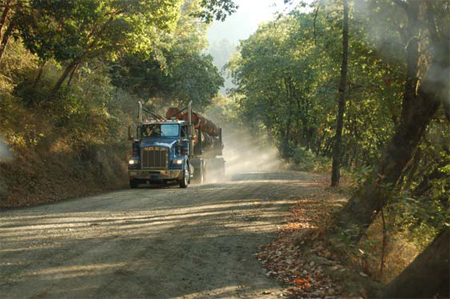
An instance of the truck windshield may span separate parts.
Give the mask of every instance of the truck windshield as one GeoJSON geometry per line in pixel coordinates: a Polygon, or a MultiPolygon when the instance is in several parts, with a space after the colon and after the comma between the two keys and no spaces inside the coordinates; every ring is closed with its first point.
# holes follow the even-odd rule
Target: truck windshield
{"type": "Polygon", "coordinates": [[[144,125],[142,128],[142,136],[145,137],[178,137],[179,135],[179,125],[175,124],[151,124],[149,125],[144,125]]]}

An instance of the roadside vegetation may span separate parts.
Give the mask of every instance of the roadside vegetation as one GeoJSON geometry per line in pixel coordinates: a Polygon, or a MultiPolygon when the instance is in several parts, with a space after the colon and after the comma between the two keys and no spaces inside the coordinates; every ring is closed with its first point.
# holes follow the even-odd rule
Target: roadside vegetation
{"type": "Polygon", "coordinates": [[[449,75],[450,1],[321,1],[312,2],[308,14],[303,8],[309,4],[302,4],[291,12],[261,26],[249,39],[242,41],[238,52],[227,66],[237,86],[232,92],[240,117],[249,126],[266,133],[271,143],[277,146],[283,158],[292,162],[295,167],[306,170],[317,168],[331,172],[333,163],[333,180],[330,185],[338,186],[340,169],[355,183],[349,201],[327,228],[326,238],[337,248],[345,248],[344,253],[358,263],[363,263],[367,272],[375,278],[390,283],[382,295],[391,297],[432,296],[439,292],[444,297],[448,295],[448,260],[450,172],[450,129],[449,75]],[[424,281],[423,273],[439,273],[424,281]],[[413,267],[404,268],[421,252],[413,267]],[[431,251],[436,252],[434,257],[429,256],[431,251]]]}
{"type": "Polygon", "coordinates": [[[209,55],[205,55],[207,23],[216,18],[222,19],[236,8],[229,0],[218,1],[182,0],[160,1],[70,1],[2,0],[0,6],[0,140],[2,148],[0,160],[0,206],[5,207],[32,205],[122,187],[126,181],[126,160],[129,145],[126,141],[127,126],[133,123],[138,100],[142,101],[147,107],[157,111],[171,105],[182,105],[195,99],[195,108],[200,111],[211,102],[224,82],[209,55]]]}

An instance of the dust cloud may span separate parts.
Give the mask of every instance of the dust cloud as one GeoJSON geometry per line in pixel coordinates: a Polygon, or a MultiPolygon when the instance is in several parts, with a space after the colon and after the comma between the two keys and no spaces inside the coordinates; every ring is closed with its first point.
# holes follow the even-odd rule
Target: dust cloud
{"type": "Polygon", "coordinates": [[[262,138],[244,128],[223,128],[223,141],[224,145],[223,156],[226,162],[226,172],[227,176],[231,176],[235,174],[253,172],[276,171],[284,168],[285,164],[279,156],[279,152],[275,146],[268,145],[262,138]]]}

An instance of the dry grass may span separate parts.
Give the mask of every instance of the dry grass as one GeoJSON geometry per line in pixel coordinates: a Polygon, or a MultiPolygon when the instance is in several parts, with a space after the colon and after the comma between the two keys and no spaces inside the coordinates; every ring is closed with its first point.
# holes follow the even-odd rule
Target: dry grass
{"type": "Polygon", "coordinates": [[[363,255],[353,256],[353,260],[364,268],[367,273],[370,273],[373,278],[384,283],[388,283],[403,271],[414,259],[420,252],[420,250],[412,242],[408,241],[405,235],[400,233],[393,234],[386,236],[386,244],[383,251],[383,226],[380,216],[369,228],[367,232],[367,238],[362,240],[359,244],[364,253],[363,255]],[[384,261],[383,270],[381,270],[381,263],[383,255],[384,250],[384,261]]]}
{"type": "Polygon", "coordinates": [[[83,158],[81,154],[63,146],[56,146],[58,150],[43,152],[38,151],[34,148],[16,147],[13,152],[14,158],[0,163],[0,176],[4,190],[0,193],[0,208],[7,208],[28,206],[52,202],[125,187],[127,183],[125,156],[123,149],[118,149],[116,144],[108,146],[93,146],[86,150],[85,155],[89,156],[89,160],[83,158]]]}

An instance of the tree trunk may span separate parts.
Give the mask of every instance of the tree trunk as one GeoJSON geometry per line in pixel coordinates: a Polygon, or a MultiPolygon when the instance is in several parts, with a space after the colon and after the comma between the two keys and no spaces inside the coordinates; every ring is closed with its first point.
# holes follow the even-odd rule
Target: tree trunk
{"type": "Polygon", "coordinates": [[[42,61],[40,64],[39,68],[38,73],[33,83],[33,85],[32,89],[34,90],[36,87],[39,81],[42,76],[45,65],[47,61],[42,61]]]}
{"type": "Polygon", "coordinates": [[[5,7],[2,14],[0,18],[0,37],[2,32],[3,27],[5,24],[9,13],[11,8],[10,3],[11,5],[12,0],[7,0],[6,3],[5,7]]]}
{"type": "MultiPolygon", "coordinates": [[[[386,146],[377,168],[370,178],[352,197],[338,215],[330,232],[333,233],[346,231],[351,232],[350,239],[355,243],[359,241],[365,231],[375,218],[377,214],[389,199],[389,190],[394,189],[402,176],[405,168],[413,157],[416,149],[424,134],[429,123],[442,103],[446,101],[448,96],[447,88],[448,72],[450,64],[449,44],[444,36],[439,42],[433,41],[432,61],[416,93],[407,93],[404,98],[404,102],[401,122],[392,138],[386,146]]],[[[413,84],[411,80],[406,80],[406,84],[413,84]]],[[[407,47],[407,51],[413,51],[412,47],[407,47]]],[[[408,8],[419,9],[414,5],[408,8]]],[[[407,63],[414,63],[411,59],[407,63]]],[[[409,88],[404,88],[406,93],[409,88]]],[[[418,23],[417,20],[410,20],[418,23]]],[[[418,2],[410,1],[415,4],[418,2]]]]}
{"type": "Polygon", "coordinates": [[[449,254],[450,250],[449,246],[450,240],[450,228],[446,227],[424,251],[398,276],[383,290],[383,298],[432,298],[436,295],[445,298],[450,298],[449,281],[449,272],[450,270],[449,265],[450,261],[449,254]]]}
{"type": "Polygon", "coordinates": [[[416,90],[418,81],[417,74],[418,70],[419,54],[419,40],[418,42],[419,26],[418,18],[420,1],[410,1],[406,9],[408,17],[407,40],[403,41],[406,43],[406,59],[407,65],[405,85],[402,104],[401,121],[405,121],[405,118],[408,117],[410,103],[415,97],[416,90]]]}
{"type": "Polygon", "coordinates": [[[11,36],[15,26],[15,19],[12,19],[7,28],[1,40],[0,47],[0,62],[1,64],[2,57],[3,55],[9,40],[9,39],[11,36]]]}
{"type": "Polygon", "coordinates": [[[73,68],[73,69],[70,75],[69,79],[67,83],[67,86],[70,86],[72,80],[74,75],[77,71],[79,67],[80,63],[77,63],[73,68]]]}
{"type": "Polygon", "coordinates": [[[356,242],[361,238],[364,232],[387,201],[388,197],[387,190],[395,187],[401,177],[404,170],[413,157],[416,149],[424,134],[429,123],[441,104],[445,99],[445,82],[436,80],[434,76],[438,75],[442,75],[446,68],[433,63],[428,71],[419,88],[417,98],[412,100],[410,103],[407,116],[397,129],[393,137],[388,144],[382,156],[376,172],[372,176],[354,196],[350,200],[337,217],[335,224],[337,228],[344,230],[353,228],[357,229],[351,237],[352,240],[356,242]]]}
{"type": "Polygon", "coordinates": [[[75,62],[70,62],[66,67],[63,73],[58,80],[54,86],[51,91],[52,96],[53,95],[59,90],[66,79],[76,66],[78,64],[75,62]]]}
{"type": "Polygon", "coordinates": [[[286,130],[285,133],[284,144],[283,149],[284,155],[287,159],[289,157],[290,147],[289,143],[290,139],[291,131],[291,123],[292,113],[290,112],[288,117],[286,130]]]}
{"type": "Polygon", "coordinates": [[[343,1],[344,8],[343,31],[343,54],[341,70],[341,75],[339,87],[338,113],[337,118],[337,124],[333,150],[332,173],[331,182],[331,186],[339,186],[340,174],[341,157],[342,135],[343,123],[345,108],[345,96],[346,82],[348,63],[348,0],[343,1]]]}

